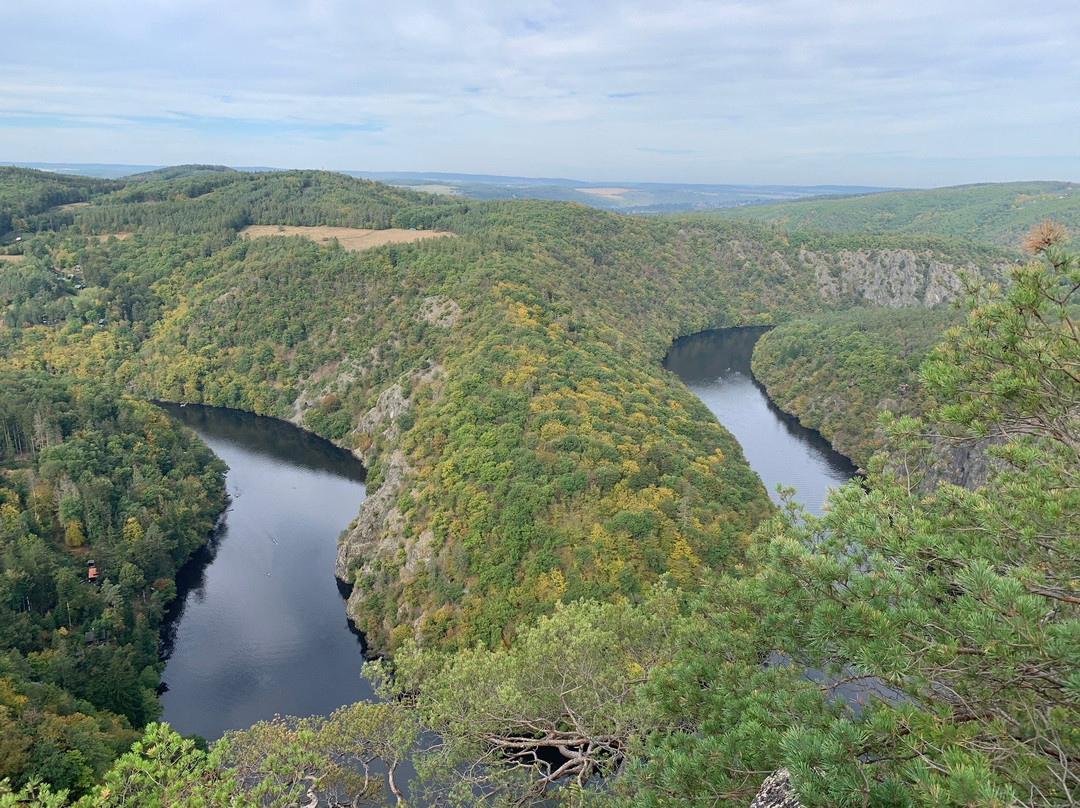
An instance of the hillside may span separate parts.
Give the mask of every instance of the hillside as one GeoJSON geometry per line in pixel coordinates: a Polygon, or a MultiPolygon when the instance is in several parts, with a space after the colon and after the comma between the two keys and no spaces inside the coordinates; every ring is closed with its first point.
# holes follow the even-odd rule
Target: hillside
{"type": "Polygon", "coordinates": [[[928,407],[918,373],[932,348],[941,342],[947,328],[956,324],[961,316],[952,309],[903,308],[880,310],[861,308],[790,321],[763,336],[755,347],[752,366],[755,378],[764,385],[774,403],[784,411],[797,416],[803,425],[819,431],[835,448],[861,466],[867,466],[872,456],[883,448],[884,436],[876,423],[882,410],[898,415],[922,415],[928,407]]]}
{"type": "Polygon", "coordinates": [[[355,585],[349,612],[377,646],[388,647],[414,630],[443,643],[497,642],[522,621],[563,599],[633,597],[683,555],[721,569],[735,562],[747,548],[747,536],[771,507],[736,446],[696,399],[658,365],[672,338],[695,331],[859,304],[937,303],[951,296],[960,269],[999,273],[1006,255],[925,240],[879,249],[880,240],[793,240],[747,226],[713,222],[628,219],[563,203],[450,201],[328,173],[291,172],[270,174],[219,174],[132,185],[75,210],[37,258],[18,265],[24,285],[8,292],[8,354],[15,363],[110,378],[143,396],[230,406],[291,419],[354,450],[370,467],[371,496],[341,551],[338,574],[355,585]],[[238,231],[252,224],[422,229],[457,234],[412,244],[393,244],[357,253],[294,236],[238,240],[238,231]],[[50,278],[56,265],[74,280],[33,286],[33,277],[50,278]],[[834,279],[827,266],[854,266],[834,279]]]}
{"type": "Polygon", "coordinates": [[[931,234],[1016,248],[1026,231],[1039,222],[1051,218],[1074,232],[1080,232],[1080,185],[1066,182],[1016,182],[1010,183],[969,185],[927,190],[897,191],[842,198],[806,200],[725,210],[716,214],[728,218],[777,225],[788,229],[811,230],[833,233],[880,233],[931,234]]]}
{"type": "Polygon", "coordinates": [[[27,229],[30,218],[51,208],[84,203],[95,197],[117,189],[121,184],[112,181],[57,174],[29,169],[6,166],[0,166],[0,244],[8,245],[12,240],[11,231],[27,229]]]}
{"type": "Polygon", "coordinates": [[[235,173],[234,169],[220,165],[196,164],[183,165],[168,167],[127,175],[123,177],[124,182],[146,182],[163,181],[186,178],[197,176],[226,173],[235,173]]]}
{"type": "MultiPolygon", "coordinates": [[[[673,338],[708,328],[832,317],[842,330],[865,331],[867,344],[841,344],[838,356],[889,363],[892,350],[859,323],[911,328],[930,340],[940,311],[880,313],[899,306],[942,307],[959,292],[961,272],[997,279],[1013,264],[1013,252],[927,236],[802,234],[706,217],[632,219],[564,203],[445,199],[320,172],[196,176],[125,186],[86,205],[31,216],[24,259],[1,270],[4,372],[42,380],[61,425],[48,434],[71,472],[52,461],[33,472],[72,496],[38,495],[14,485],[11,503],[63,510],[34,535],[70,567],[79,543],[105,558],[104,611],[93,629],[134,625],[142,645],[112,658],[128,685],[117,692],[83,685],[88,711],[120,709],[136,724],[154,715],[145,695],[157,673],[146,661],[147,612],[168,594],[171,567],[194,543],[187,533],[164,556],[142,551],[157,508],[174,516],[143,456],[159,446],[159,473],[196,477],[160,446],[169,431],[145,426],[136,396],[228,406],[289,419],[350,449],[368,466],[368,497],[340,545],[338,575],[352,587],[347,610],[376,650],[393,652],[394,701],[355,705],[328,719],[274,721],[228,737],[206,753],[155,726],[84,804],[110,806],[153,787],[161,770],[196,805],[239,793],[277,795],[268,804],[299,802],[308,788],[365,790],[341,763],[427,756],[421,774],[454,805],[472,805],[475,786],[505,801],[528,805],[564,776],[523,763],[539,750],[570,749],[581,785],[614,775],[636,805],[711,804],[723,793],[744,804],[777,765],[793,766],[806,805],[831,805],[863,797],[881,805],[977,780],[975,803],[991,802],[1026,778],[1053,792],[1060,764],[1023,745],[1047,702],[1033,695],[1031,670],[1070,676],[1070,642],[1017,652],[1011,636],[1073,631],[1071,604],[1048,623],[1045,606],[1073,567],[1030,562],[1039,605],[1016,604],[1013,528],[1075,536],[1066,449],[1015,450],[1018,471],[997,490],[920,499],[916,487],[872,466],[867,487],[843,490],[821,524],[774,509],[732,438],[660,362],[673,338]],[[797,666],[761,666],[775,651],[835,673],[866,669],[908,698],[899,705],[878,699],[860,715],[831,704],[797,666]],[[949,696],[1025,700],[1025,720],[1001,728],[979,712],[957,715],[949,696]],[[102,514],[102,457],[122,458],[112,474],[148,503],[102,514]],[[939,751],[960,731],[1008,745],[1004,764],[963,747],[953,774],[939,751]],[[437,236],[353,250],[330,235],[334,226],[437,236]],[[68,400],[117,420],[100,440],[68,416],[68,400]],[[959,666],[953,649],[968,637],[1011,656],[959,666]],[[979,563],[1005,553],[996,600],[979,599],[995,581],[979,563]],[[423,731],[446,739],[433,751],[413,745],[423,731]],[[911,747],[934,764],[930,771],[908,765],[911,747]],[[147,592],[143,562],[152,564],[158,598],[147,592]],[[924,687],[942,676],[950,690],[924,687]]],[[[65,642],[56,598],[19,600],[17,590],[7,605],[31,630],[9,668],[15,683],[0,693],[10,711],[65,642]]],[[[86,789],[131,734],[122,721],[101,715],[99,737],[54,741],[74,789],[86,789]],[[91,763],[79,764],[78,742],[94,753],[91,763]]],[[[997,367],[968,366],[960,334],[925,380],[964,406],[945,414],[973,429],[995,411],[962,398],[997,367]]],[[[1057,733],[1076,725],[1059,684],[1051,684],[1055,710],[1045,718],[1057,733]]],[[[0,714],[5,739],[23,751],[34,732],[0,714]]],[[[32,434],[50,409],[12,404],[32,434]]],[[[5,574],[24,545],[5,537],[5,574]]],[[[1007,325],[1016,321],[1002,302],[986,310],[1007,325]]],[[[219,479],[208,465],[197,484],[210,492],[219,479]]],[[[196,481],[170,490],[196,504],[196,481]]],[[[990,358],[996,333],[974,332],[990,358]]]]}

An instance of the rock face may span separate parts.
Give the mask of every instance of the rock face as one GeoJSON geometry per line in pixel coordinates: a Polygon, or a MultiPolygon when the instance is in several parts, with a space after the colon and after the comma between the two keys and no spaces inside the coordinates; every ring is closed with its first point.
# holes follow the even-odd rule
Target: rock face
{"type": "Polygon", "coordinates": [[[394,531],[387,528],[397,527],[401,517],[396,507],[396,501],[411,470],[401,452],[396,450],[384,461],[382,479],[377,489],[366,498],[356,519],[339,543],[335,571],[335,575],[338,579],[351,584],[350,567],[354,561],[364,562],[372,560],[380,550],[387,550],[386,543],[394,544],[394,531]]]}
{"type": "Polygon", "coordinates": [[[749,808],[802,808],[792,789],[790,772],[782,767],[772,774],[763,782],[761,787],[751,803],[749,808]]]}
{"type": "Polygon", "coordinates": [[[930,491],[940,482],[947,483],[971,490],[985,486],[991,474],[1002,467],[1002,463],[986,453],[988,447],[1002,444],[1002,439],[989,438],[976,441],[960,443],[949,443],[939,439],[934,441],[931,445],[932,462],[920,470],[925,473],[920,486],[923,490],[930,491]]]}
{"type": "Polygon", "coordinates": [[[824,300],[834,303],[867,303],[886,307],[917,306],[933,307],[953,300],[961,289],[960,273],[982,274],[974,264],[959,266],[936,259],[929,250],[920,252],[908,249],[846,250],[825,257],[803,248],[799,254],[799,260],[814,272],[819,293],[824,300]]]}
{"type": "MultiPolygon", "coordinates": [[[[356,519],[339,542],[334,575],[340,580],[353,586],[359,578],[379,578],[379,567],[393,567],[399,580],[410,579],[430,556],[433,536],[430,531],[405,539],[405,520],[397,504],[400,497],[409,489],[414,473],[405,456],[396,446],[401,435],[401,417],[413,410],[412,400],[405,395],[405,387],[400,381],[383,390],[373,407],[363,416],[354,431],[366,449],[353,451],[370,468],[377,457],[380,465],[380,481],[365,500],[356,519]],[[396,560],[393,564],[383,564],[389,560],[396,560]]],[[[408,385],[412,391],[423,385],[437,385],[443,374],[442,365],[433,364],[410,375],[408,385]]],[[[350,617],[356,616],[361,592],[355,588],[346,609],[350,617]]]]}
{"type": "Polygon", "coordinates": [[[422,302],[417,315],[417,319],[442,328],[451,328],[461,316],[461,308],[455,301],[444,296],[426,297],[422,302]]]}
{"type": "Polygon", "coordinates": [[[389,441],[395,440],[400,433],[399,420],[402,415],[411,410],[411,402],[405,397],[403,388],[400,383],[395,383],[381,393],[374,407],[364,415],[354,431],[360,434],[366,434],[373,438],[377,435],[389,441]]]}

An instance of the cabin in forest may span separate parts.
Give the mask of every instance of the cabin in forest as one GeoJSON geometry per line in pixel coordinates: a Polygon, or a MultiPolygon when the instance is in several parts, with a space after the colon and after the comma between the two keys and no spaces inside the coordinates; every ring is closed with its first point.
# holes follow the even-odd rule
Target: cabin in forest
{"type": "Polygon", "coordinates": [[[95,584],[98,580],[98,571],[94,560],[90,560],[87,562],[88,570],[88,581],[95,584]]]}

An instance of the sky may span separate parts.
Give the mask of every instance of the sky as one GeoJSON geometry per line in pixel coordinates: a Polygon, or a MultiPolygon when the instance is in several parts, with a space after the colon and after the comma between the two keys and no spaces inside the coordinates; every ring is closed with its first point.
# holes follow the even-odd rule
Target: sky
{"type": "Polygon", "coordinates": [[[196,163],[369,171],[435,171],[622,181],[921,187],[1031,179],[1080,180],[1080,3],[1075,0],[658,0],[617,2],[545,0],[137,0],[7,0],[0,60],[0,162],[196,163]]]}

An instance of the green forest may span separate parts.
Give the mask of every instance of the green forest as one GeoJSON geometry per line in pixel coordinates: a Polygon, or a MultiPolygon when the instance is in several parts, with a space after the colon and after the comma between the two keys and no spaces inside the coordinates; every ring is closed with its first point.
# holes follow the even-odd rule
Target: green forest
{"type": "Polygon", "coordinates": [[[223,466],[195,437],[177,427],[153,405],[125,398],[92,380],[5,369],[0,376],[0,419],[3,423],[0,528],[3,575],[0,579],[0,694],[0,750],[0,773],[20,785],[35,777],[62,789],[83,790],[101,777],[112,760],[140,734],[134,731],[161,714],[154,690],[159,680],[158,635],[165,607],[175,595],[174,574],[195,548],[203,544],[224,503],[223,466]],[[103,581],[88,580],[92,569],[103,581]]]}
{"type": "Polygon", "coordinates": [[[0,271],[6,463],[3,514],[2,805],[418,804],[747,805],[767,777],[783,769],[803,805],[1065,805],[1077,789],[1077,652],[1076,337],[1072,321],[1080,269],[1054,227],[1020,264],[1013,250],[936,235],[810,234],[707,217],[629,218],[565,203],[444,199],[323,172],[237,173],[197,169],[58,192],[54,175],[14,168],[0,172],[0,197],[11,212],[0,271]],[[344,538],[338,574],[353,586],[348,613],[383,657],[367,669],[386,700],[345,706],[329,717],[266,721],[208,746],[156,724],[157,632],[178,565],[204,541],[223,503],[222,467],[199,442],[145,401],[152,399],[213,404],[289,419],[353,451],[368,466],[368,508],[384,508],[374,534],[361,519],[344,538]],[[674,338],[710,328],[776,323],[754,367],[786,407],[811,413],[821,396],[853,400],[851,423],[815,414],[867,469],[867,478],[838,492],[823,519],[772,505],[734,440],[660,362],[674,338]],[[981,490],[920,484],[932,432],[958,442],[994,434],[997,472],[981,490]],[[247,239],[242,228],[253,225],[431,229],[447,236],[355,252],[293,235],[247,239]],[[834,696],[843,682],[873,682],[856,704],[834,696]],[[873,411],[892,394],[892,422],[878,425],[873,411]],[[409,788],[399,770],[407,758],[417,770],[409,788]],[[102,583],[85,580],[92,559],[102,583]]]}
{"type": "Polygon", "coordinates": [[[767,388],[770,398],[782,409],[797,416],[802,424],[820,432],[836,449],[862,466],[883,448],[884,435],[878,426],[878,414],[885,410],[897,415],[923,416],[928,406],[919,372],[931,349],[941,342],[947,327],[957,324],[963,317],[952,308],[914,308],[880,309],[858,308],[788,322],[765,334],[754,348],[753,374],[767,388]]]}
{"type": "Polygon", "coordinates": [[[716,212],[718,216],[778,225],[787,229],[839,233],[852,232],[931,234],[1011,247],[1018,245],[1029,229],[1042,221],[1052,220],[1074,232],[1080,231],[1080,185],[1067,182],[1017,182],[957,186],[925,190],[895,191],[840,198],[810,199],[771,205],[748,206],[716,212]]]}

